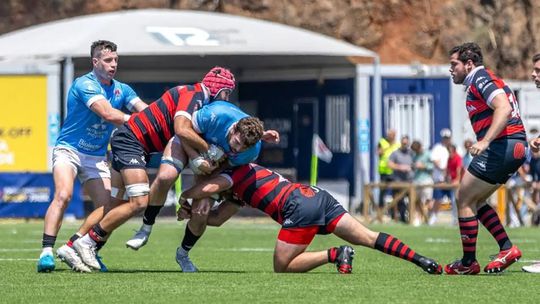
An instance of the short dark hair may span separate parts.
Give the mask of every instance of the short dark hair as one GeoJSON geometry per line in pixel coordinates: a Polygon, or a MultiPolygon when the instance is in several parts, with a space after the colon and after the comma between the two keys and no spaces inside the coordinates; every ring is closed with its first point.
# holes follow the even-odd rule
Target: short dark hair
{"type": "Polygon", "coordinates": [[[483,65],[483,57],[481,49],[476,43],[472,42],[467,42],[452,48],[449,53],[449,57],[455,53],[458,53],[458,58],[461,62],[466,63],[469,59],[473,62],[475,66],[483,65]]]}
{"type": "Polygon", "coordinates": [[[532,62],[535,63],[540,60],[540,53],[535,54],[532,58],[532,62]]]}
{"type": "Polygon", "coordinates": [[[114,43],[110,41],[104,40],[97,40],[99,41],[94,41],[91,46],[91,50],[90,52],[91,58],[95,58],[99,56],[101,51],[105,49],[109,49],[112,53],[117,51],[117,45],[114,43]]]}
{"type": "Polygon", "coordinates": [[[240,135],[243,140],[246,147],[250,147],[256,144],[262,137],[264,130],[263,122],[258,119],[259,118],[253,117],[244,117],[237,122],[235,129],[240,135]]]}

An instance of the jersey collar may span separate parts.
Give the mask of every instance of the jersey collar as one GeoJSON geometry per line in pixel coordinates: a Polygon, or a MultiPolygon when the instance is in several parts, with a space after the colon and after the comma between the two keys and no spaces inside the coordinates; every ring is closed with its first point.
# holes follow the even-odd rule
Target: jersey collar
{"type": "Polygon", "coordinates": [[[466,77],[463,83],[463,85],[467,87],[470,86],[474,77],[474,76],[478,70],[483,69],[484,69],[484,66],[482,65],[474,68],[466,77]]]}

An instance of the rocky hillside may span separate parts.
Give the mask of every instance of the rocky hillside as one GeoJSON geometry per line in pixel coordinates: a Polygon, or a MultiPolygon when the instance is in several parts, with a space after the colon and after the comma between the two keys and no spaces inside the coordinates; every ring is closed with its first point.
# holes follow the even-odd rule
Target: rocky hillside
{"type": "Polygon", "coordinates": [[[414,61],[443,64],[447,63],[447,50],[456,44],[466,41],[476,41],[483,47],[487,64],[505,78],[522,79],[528,78],[531,63],[530,59],[535,52],[540,52],[540,0],[377,0],[154,0],[4,0],[0,1],[1,33],[52,20],[88,14],[126,9],[149,8],[165,8],[213,11],[258,18],[300,27],[330,35],[373,50],[379,53],[384,64],[408,64],[414,61]]]}

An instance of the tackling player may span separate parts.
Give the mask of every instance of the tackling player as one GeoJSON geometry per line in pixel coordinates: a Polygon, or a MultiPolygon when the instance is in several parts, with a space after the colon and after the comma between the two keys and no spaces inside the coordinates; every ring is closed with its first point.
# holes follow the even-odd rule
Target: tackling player
{"type": "Polygon", "coordinates": [[[316,234],[333,234],[353,244],[369,247],[411,262],[431,274],[441,274],[443,268],[433,260],[417,253],[397,238],[388,234],[371,231],[351,216],[328,192],[319,188],[291,182],[275,172],[256,164],[247,164],[230,169],[211,179],[196,185],[188,190],[183,192],[180,199],[183,207],[179,209],[179,219],[189,218],[192,216],[189,206],[184,201],[189,198],[203,199],[231,188],[233,198],[219,205],[218,209],[208,217],[208,225],[219,226],[239,210],[239,205],[231,202],[232,200],[241,202],[263,211],[282,226],[276,244],[274,254],[274,272],[305,272],[327,263],[335,263],[339,273],[351,273],[354,250],[349,246],[334,247],[324,251],[312,252],[305,251],[316,234]]]}

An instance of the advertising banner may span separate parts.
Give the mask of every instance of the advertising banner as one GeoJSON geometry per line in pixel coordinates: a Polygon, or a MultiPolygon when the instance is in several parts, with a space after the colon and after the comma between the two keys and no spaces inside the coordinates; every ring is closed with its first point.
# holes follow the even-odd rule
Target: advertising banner
{"type": "MultiPolygon", "coordinates": [[[[44,218],[48,207],[54,196],[54,182],[52,173],[5,173],[0,175],[0,217],[21,218],[44,218]]],[[[80,183],[76,181],[74,187],[74,191],[72,199],[65,213],[65,216],[73,216],[79,218],[84,217],[84,212],[82,195],[80,183]]]]}
{"type": "Polygon", "coordinates": [[[2,108],[0,112],[0,172],[48,172],[47,151],[48,132],[47,127],[47,75],[0,75],[0,104],[2,108]]]}

